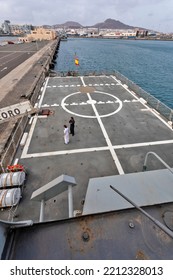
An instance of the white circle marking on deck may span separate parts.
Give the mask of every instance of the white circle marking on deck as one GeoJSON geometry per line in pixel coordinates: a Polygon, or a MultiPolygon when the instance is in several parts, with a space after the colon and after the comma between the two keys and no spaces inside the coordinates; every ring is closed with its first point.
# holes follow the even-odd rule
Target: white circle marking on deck
{"type": "MultiPolygon", "coordinates": [[[[76,115],[77,116],[85,118],[96,118],[96,116],[92,116],[79,114],[75,113],[72,111],[66,108],[66,104],[65,100],[74,95],[81,94],[81,92],[76,92],[71,94],[70,94],[63,99],[61,103],[61,105],[64,110],[70,114],[76,115]]],[[[96,91],[94,92],[99,93],[107,95],[113,97],[116,101],[116,103],[119,103],[119,107],[114,111],[111,113],[103,115],[100,115],[100,118],[107,117],[108,117],[115,114],[119,111],[120,111],[122,107],[122,103],[123,104],[121,100],[113,95],[105,92],[96,91]]],[[[87,101],[87,103],[93,105],[91,104],[96,104],[97,102],[97,101],[93,99],[92,101],[90,100],[87,101]]]]}

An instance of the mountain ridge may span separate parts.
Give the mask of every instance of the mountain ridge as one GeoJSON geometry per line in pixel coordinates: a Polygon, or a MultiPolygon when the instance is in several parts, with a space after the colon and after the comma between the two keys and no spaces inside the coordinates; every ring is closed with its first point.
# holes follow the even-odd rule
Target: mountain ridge
{"type": "Polygon", "coordinates": [[[108,18],[103,22],[97,23],[93,25],[84,26],[77,22],[73,21],[68,21],[64,23],[60,24],[55,24],[48,27],[59,28],[69,28],[73,29],[84,28],[92,28],[109,29],[137,29],[135,28],[142,29],[146,29],[140,27],[132,26],[125,24],[120,21],[114,19],[108,18]]]}

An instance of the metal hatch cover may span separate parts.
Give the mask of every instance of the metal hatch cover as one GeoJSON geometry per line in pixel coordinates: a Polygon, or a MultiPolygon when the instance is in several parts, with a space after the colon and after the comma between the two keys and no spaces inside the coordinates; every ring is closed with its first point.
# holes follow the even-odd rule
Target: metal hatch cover
{"type": "Polygon", "coordinates": [[[165,169],[163,170],[150,171],[144,172],[127,174],[123,175],[110,176],[106,177],[94,178],[90,179],[85,199],[85,202],[83,211],[83,215],[95,213],[100,213],[104,212],[111,211],[121,210],[134,207],[132,205],[117,194],[113,193],[109,186],[111,185],[115,187],[141,207],[142,206],[148,206],[166,203],[173,202],[173,175],[169,170],[165,169]]]}

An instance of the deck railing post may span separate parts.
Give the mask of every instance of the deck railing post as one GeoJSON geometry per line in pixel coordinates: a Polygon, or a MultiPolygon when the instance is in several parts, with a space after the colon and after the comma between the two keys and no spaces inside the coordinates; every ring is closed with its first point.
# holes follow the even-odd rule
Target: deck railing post
{"type": "Polygon", "coordinates": [[[68,185],[68,198],[69,212],[69,218],[73,217],[73,200],[72,189],[72,185],[68,185]]]}
{"type": "Polygon", "coordinates": [[[41,200],[40,213],[40,217],[39,222],[43,222],[44,220],[44,203],[45,203],[44,199],[41,200]]]}

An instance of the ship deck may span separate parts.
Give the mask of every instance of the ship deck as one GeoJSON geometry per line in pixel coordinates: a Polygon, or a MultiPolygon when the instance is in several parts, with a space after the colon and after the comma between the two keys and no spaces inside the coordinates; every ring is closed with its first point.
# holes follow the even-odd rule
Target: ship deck
{"type": "MultiPolygon", "coordinates": [[[[169,166],[173,167],[173,131],[171,126],[154,110],[147,105],[142,98],[140,98],[132,92],[114,76],[102,76],[66,77],[49,77],[46,81],[43,87],[36,105],[40,110],[48,108],[52,111],[52,115],[48,116],[39,115],[32,117],[26,129],[28,133],[27,141],[24,146],[20,146],[16,155],[18,163],[23,164],[27,171],[27,178],[21,201],[18,206],[14,220],[32,219],[34,221],[38,221],[39,217],[40,206],[38,202],[32,201],[30,199],[33,192],[62,174],[68,175],[74,177],[77,184],[73,189],[74,209],[82,211],[89,180],[93,178],[142,172],[145,157],[147,152],[152,151],[159,155],[169,166]],[[70,142],[65,146],[63,136],[64,124],[69,125],[69,120],[72,115],[75,120],[75,135],[70,137],[70,142]]],[[[68,217],[67,196],[66,192],[48,201],[49,207],[45,207],[45,220],[63,219],[68,217]]],[[[152,155],[147,162],[147,170],[154,170],[163,169],[166,167],[154,157],[152,155]]],[[[1,218],[7,218],[7,211],[1,212],[1,218]]]]}
{"type": "MultiPolygon", "coordinates": [[[[114,193],[106,195],[103,191],[98,207],[92,206],[92,195],[98,195],[103,177],[104,185],[106,184],[106,178],[112,178],[117,175],[133,174],[135,180],[135,174],[142,172],[146,153],[151,152],[155,153],[172,168],[173,164],[173,133],[172,126],[158,113],[149,106],[146,102],[118,80],[115,76],[102,76],[61,77],[57,76],[47,78],[42,88],[36,105],[40,110],[51,109],[51,116],[36,115],[31,118],[26,128],[28,135],[25,145],[19,147],[14,161],[24,165],[27,171],[27,177],[21,200],[15,212],[13,221],[31,220],[36,223],[39,221],[40,203],[31,199],[32,193],[41,187],[63,174],[74,177],[77,185],[73,187],[73,197],[74,209],[79,213],[84,210],[85,217],[77,217],[68,221],[68,194],[64,192],[46,202],[44,220],[49,222],[27,230],[21,230],[22,237],[18,236],[17,246],[14,254],[11,258],[32,258],[31,251],[35,252],[34,258],[72,258],[75,253],[74,247],[69,244],[62,255],[62,251],[42,251],[42,235],[49,239],[49,247],[54,246],[56,239],[63,240],[67,246],[72,226],[76,235],[79,226],[85,233],[91,225],[92,230],[97,231],[96,227],[100,226],[100,219],[104,223],[103,218],[107,217],[108,227],[101,238],[103,242],[103,252],[106,245],[106,239],[109,234],[113,236],[114,229],[110,229],[112,219],[115,215],[120,227],[114,236],[118,238],[120,232],[125,230],[123,223],[124,219],[129,221],[132,217],[142,224],[144,220],[134,208],[127,210],[128,206],[117,208],[120,214],[104,214],[98,215],[95,209],[99,209],[99,213],[116,210],[107,206],[110,199],[112,206],[114,193]],[[68,127],[71,115],[75,120],[75,135],[70,137],[69,145],[64,144],[63,133],[65,123],[68,127]],[[29,250],[24,257],[21,245],[29,250]],[[87,197],[88,184],[95,189],[92,194],[91,187],[87,197]],[[95,218],[86,215],[92,214],[92,210],[96,214],[95,218]],[[32,233],[32,241],[27,240],[32,233]],[[94,178],[100,178],[95,181],[90,181],[94,178]],[[68,235],[63,236],[68,230],[68,235]],[[35,248],[40,248],[37,253],[35,248]],[[56,221],[51,225],[50,221],[56,221]],[[64,233],[60,230],[61,226],[64,233]]],[[[172,200],[167,198],[163,202],[162,191],[159,187],[159,202],[155,203],[155,194],[148,194],[151,203],[147,205],[147,197],[141,206],[150,206],[149,210],[161,219],[162,214],[158,214],[157,203],[167,203],[169,209],[173,209],[172,200]]],[[[164,164],[151,154],[147,163],[147,171],[157,171],[165,169],[164,164]]],[[[172,258],[169,249],[173,247],[172,240],[168,241],[163,256],[152,253],[145,252],[144,258],[172,258]]],[[[105,258],[96,250],[88,254],[88,246],[84,254],[78,252],[73,258],[105,258]]],[[[144,226],[142,226],[141,231],[137,231],[137,237],[130,237],[135,242],[139,241],[134,250],[140,254],[141,238],[144,226]]],[[[125,258],[125,251],[121,252],[121,247],[118,252],[110,253],[104,257],[119,258],[125,258]]],[[[0,215],[0,219],[6,219],[9,215],[8,210],[4,210],[0,215]]],[[[126,258],[136,258],[129,247],[126,258]]],[[[139,183],[145,187],[145,181],[139,179],[139,183]]],[[[153,233],[153,226],[149,221],[148,226],[153,233]]],[[[117,247],[120,240],[113,238],[117,247]]],[[[163,185],[168,176],[172,181],[172,177],[165,175],[163,185]]],[[[139,197],[134,191],[134,200],[139,197]]],[[[108,185],[114,181],[107,179],[108,185]]],[[[148,176],[148,180],[152,180],[153,176],[148,176]]],[[[151,239],[155,241],[155,232],[151,239]]],[[[165,235],[158,237],[163,240],[165,235]]],[[[73,246],[78,246],[75,240],[73,246]]],[[[125,181],[128,186],[128,177],[125,181]]],[[[145,220],[144,225],[148,224],[145,220]]]]}

